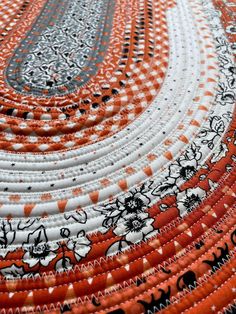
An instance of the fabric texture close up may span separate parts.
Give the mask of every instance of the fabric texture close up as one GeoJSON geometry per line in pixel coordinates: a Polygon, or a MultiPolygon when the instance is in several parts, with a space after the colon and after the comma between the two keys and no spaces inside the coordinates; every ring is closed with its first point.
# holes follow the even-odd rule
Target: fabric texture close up
{"type": "Polygon", "coordinates": [[[0,314],[54,313],[99,314],[193,314],[236,313],[236,117],[235,113],[236,89],[236,0],[0,0],[0,314]]]}

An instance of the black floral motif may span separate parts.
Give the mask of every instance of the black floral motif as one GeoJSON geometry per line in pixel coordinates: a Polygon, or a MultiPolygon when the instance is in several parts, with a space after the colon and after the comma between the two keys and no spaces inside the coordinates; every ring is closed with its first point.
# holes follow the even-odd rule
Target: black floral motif
{"type": "Polygon", "coordinates": [[[2,220],[0,224],[0,249],[3,249],[3,250],[0,251],[0,255],[1,257],[5,257],[7,254],[7,253],[15,250],[15,248],[10,246],[14,241],[15,240],[16,232],[17,231],[13,230],[11,223],[9,220],[2,220]],[[4,250],[4,249],[6,249],[8,250],[4,250]]]}
{"type": "MultiPolygon", "coordinates": [[[[235,90],[236,86],[236,66],[233,64],[232,64],[230,60],[227,60],[227,62],[221,70],[225,75],[227,79],[228,85],[231,89],[235,90]]],[[[234,95],[235,97],[235,94],[234,95]]]]}
{"type": "Polygon", "coordinates": [[[113,231],[116,235],[121,236],[123,236],[127,242],[136,243],[140,242],[147,238],[151,234],[154,229],[152,225],[154,221],[154,219],[149,217],[147,213],[140,213],[138,214],[130,214],[120,220],[119,223],[113,231]]]}
{"type": "Polygon", "coordinates": [[[179,211],[180,216],[183,217],[188,213],[192,211],[195,207],[201,203],[202,197],[203,199],[206,195],[206,194],[205,190],[204,190],[199,187],[195,188],[191,188],[177,194],[177,207],[179,211]]]}
{"type": "Polygon", "coordinates": [[[48,243],[48,240],[44,226],[39,226],[36,230],[28,235],[28,239],[26,243],[25,242],[23,246],[25,250],[25,253],[23,257],[23,262],[29,265],[29,267],[33,267],[37,265],[40,266],[48,266],[49,263],[56,257],[56,253],[53,251],[56,251],[59,247],[59,245],[55,243],[53,248],[52,250],[51,244],[48,243]]]}
{"type": "Polygon", "coordinates": [[[64,271],[69,270],[73,268],[73,265],[70,258],[66,256],[63,255],[63,257],[57,261],[55,265],[55,269],[58,271],[64,271]]]}
{"type": "MultiPolygon", "coordinates": [[[[227,85],[223,83],[221,83],[220,85],[219,83],[219,88],[218,93],[216,99],[216,101],[220,103],[220,105],[233,104],[235,101],[235,93],[230,89],[229,89],[227,85]]],[[[230,82],[228,83],[231,84],[230,82]]],[[[229,79],[230,80],[230,76],[229,79]]]]}
{"type": "MultiPolygon", "coordinates": [[[[71,261],[71,258],[67,256],[66,255],[67,248],[66,241],[62,241],[60,245],[62,252],[62,257],[57,261],[55,265],[55,269],[58,271],[65,271],[71,269],[72,269],[73,265],[71,261]]],[[[69,229],[65,227],[64,227],[60,229],[60,234],[63,239],[68,239],[71,233],[69,229]]]]}
{"type": "Polygon", "coordinates": [[[80,210],[76,210],[72,212],[65,213],[64,216],[66,220],[73,220],[79,223],[84,224],[87,222],[87,213],[84,211],[80,210]]]}
{"type": "Polygon", "coordinates": [[[226,112],[221,116],[225,119],[227,120],[225,121],[231,122],[233,118],[233,116],[232,112],[228,111],[226,112]]]}
{"type": "Polygon", "coordinates": [[[78,233],[76,238],[72,238],[67,241],[66,245],[68,249],[74,252],[74,255],[76,259],[78,262],[87,255],[91,248],[90,244],[91,244],[90,240],[87,238],[84,230],[83,230],[78,233]]]}
{"type": "Polygon", "coordinates": [[[222,142],[217,148],[214,152],[212,156],[211,161],[213,163],[220,161],[221,159],[225,157],[228,151],[228,148],[226,144],[222,142]]]}
{"type": "Polygon", "coordinates": [[[36,223],[40,221],[40,218],[36,218],[34,219],[30,218],[26,220],[23,220],[25,221],[20,220],[17,225],[17,230],[24,230],[29,228],[35,224],[36,223]]]}
{"type": "Polygon", "coordinates": [[[24,268],[22,266],[18,266],[15,264],[10,265],[12,266],[2,268],[0,269],[0,273],[6,278],[10,279],[21,278],[30,278],[39,276],[39,274],[35,274],[30,272],[25,272],[24,268]]]}
{"type": "Polygon", "coordinates": [[[123,205],[125,209],[128,213],[136,213],[142,211],[145,205],[143,198],[143,196],[138,196],[134,194],[135,195],[130,196],[126,198],[123,205]]]}
{"type": "Polygon", "coordinates": [[[163,180],[164,181],[160,184],[152,191],[152,195],[161,197],[162,198],[166,196],[167,195],[175,194],[178,189],[177,185],[176,184],[176,180],[174,177],[168,176],[163,180]]]}
{"type": "Polygon", "coordinates": [[[225,38],[226,37],[219,36],[217,37],[216,38],[216,47],[217,51],[221,52],[223,56],[224,55],[227,53],[229,53],[228,48],[228,44],[225,38]]]}
{"type": "Polygon", "coordinates": [[[152,182],[144,183],[141,187],[129,192],[129,195],[123,199],[118,199],[114,202],[106,205],[102,208],[94,209],[100,212],[104,216],[103,225],[105,232],[113,228],[113,233],[123,238],[118,241],[114,242],[107,250],[106,255],[109,255],[124,251],[124,250],[134,243],[138,243],[141,241],[150,237],[154,231],[154,227],[152,225],[154,219],[149,217],[148,213],[146,211],[150,203],[150,199],[147,195],[151,190],[152,182]]]}
{"type": "Polygon", "coordinates": [[[136,214],[129,214],[125,217],[121,218],[113,231],[115,235],[123,238],[113,243],[107,250],[106,255],[112,255],[117,253],[122,252],[129,248],[131,245],[136,244],[148,239],[158,232],[158,230],[155,230],[153,226],[154,219],[149,217],[148,213],[143,212],[136,214]]]}
{"type": "Polygon", "coordinates": [[[236,34],[236,28],[235,23],[232,22],[232,23],[227,26],[226,28],[226,32],[230,34],[236,34]]]}
{"type": "Polygon", "coordinates": [[[222,117],[217,116],[213,116],[209,118],[209,127],[206,127],[201,130],[199,134],[199,138],[203,138],[202,139],[201,143],[208,146],[209,149],[213,149],[215,144],[215,141],[221,137],[225,130],[225,124],[222,118],[222,117]]]}
{"type": "Polygon", "coordinates": [[[9,267],[1,268],[0,271],[3,276],[9,278],[18,278],[23,276],[25,272],[23,267],[19,267],[15,264],[13,264],[9,267]]]}
{"type": "Polygon", "coordinates": [[[122,212],[122,216],[124,216],[127,214],[131,214],[144,212],[143,211],[148,208],[147,207],[150,202],[150,200],[146,195],[142,193],[144,191],[140,190],[141,191],[135,190],[133,193],[131,190],[130,195],[131,196],[126,197],[122,203],[120,200],[118,206],[120,211],[122,212]]]}
{"type": "Polygon", "coordinates": [[[175,194],[178,190],[178,186],[185,181],[189,180],[195,174],[197,170],[199,165],[198,161],[202,158],[202,154],[200,151],[200,146],[198,146],[193,142],[190,147],[186,151],[186,152],[178,158],[169,167],[169,174],[162,183],[155,188],[151,193],[156,196],[161,196],[162,198],[168,194],[175,194]]]}
{"type": "Polygon", "coordinates": [[[117,225],[120,219],[123,219],[126,215],[133,214],[138,214],[144,212],[148,207],[150,203],[150,199],[147,195],[147,192],[149,192],[152,183],[148,184],[149,185],[143,184],[140,188],[133,190],[135,191],[130,191],[128,196],[122,200],[117,198],[115,202],[110,204],[105,205],[103,208],[94,209],[100,212],[106,217],[103,221],[103,226],[106,230],[117,225]]]}
{"type": "Polygon", "coordinates": [[[196,173],[198,166],[198,162],[201,158],[202,154],[200,151],[200,146],[198,146],[194,143],[186,150],[185,154],[178,158],[169,168],[170,173],[169,176],[176,179],[176,180],[180,179],[186,181],[190,179],[196,173]]]}
{"type": "Polygon", "coordinates": [[[130,247],[127,241],[123,240],[118,240],[120,241],[116,241],[112,244],[110,246],[107,250],[106,252],[106,256],[108,256],[116,254],[120,252],[124,252],[126,250],[130,247]]]}
{"type": "Polygon", "coordinates": [[[70,230],[67,228],[61,228],[60,230],[60,234],[62,237],[63,238],[68,238],[70,235],[70,230]]]}

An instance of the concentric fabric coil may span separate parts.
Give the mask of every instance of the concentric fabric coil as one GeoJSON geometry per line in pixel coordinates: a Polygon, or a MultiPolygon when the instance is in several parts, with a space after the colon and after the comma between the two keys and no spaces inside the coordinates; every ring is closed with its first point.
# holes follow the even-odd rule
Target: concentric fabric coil
{"type": "Polygon", "coordinates": [[[193,314],[236,313],[236,211],[236,121],[235,110],[236,76],[235,56],[236,46],[236,0],[5,0],[0,2],[0,234],[0,314],[24,313],[127,314],[193,314]]]}

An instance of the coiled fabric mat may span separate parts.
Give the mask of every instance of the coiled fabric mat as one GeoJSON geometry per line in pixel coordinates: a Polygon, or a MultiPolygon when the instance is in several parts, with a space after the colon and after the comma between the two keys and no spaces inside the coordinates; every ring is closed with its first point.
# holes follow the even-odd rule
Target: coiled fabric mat
{"type": "Polygon", "coordinates": [[[236,0],[4,0],[0,3],[0,243],[0,313],[76,313],[119,314],[236,313],[236,209],[236,122],[235,109],[236,75],[235,59],[236,45],[236,0]]]}

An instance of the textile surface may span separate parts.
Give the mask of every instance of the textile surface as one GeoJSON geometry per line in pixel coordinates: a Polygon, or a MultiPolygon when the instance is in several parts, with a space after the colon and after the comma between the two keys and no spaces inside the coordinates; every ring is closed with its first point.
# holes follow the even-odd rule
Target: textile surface
{"type": "Polygon", "coordinates": [[[236,211],[236,127],[235,105],[236,83],[236,0],[0,0],[0,286],[0,313],[153,314],[236,313],[236,211]]]}

